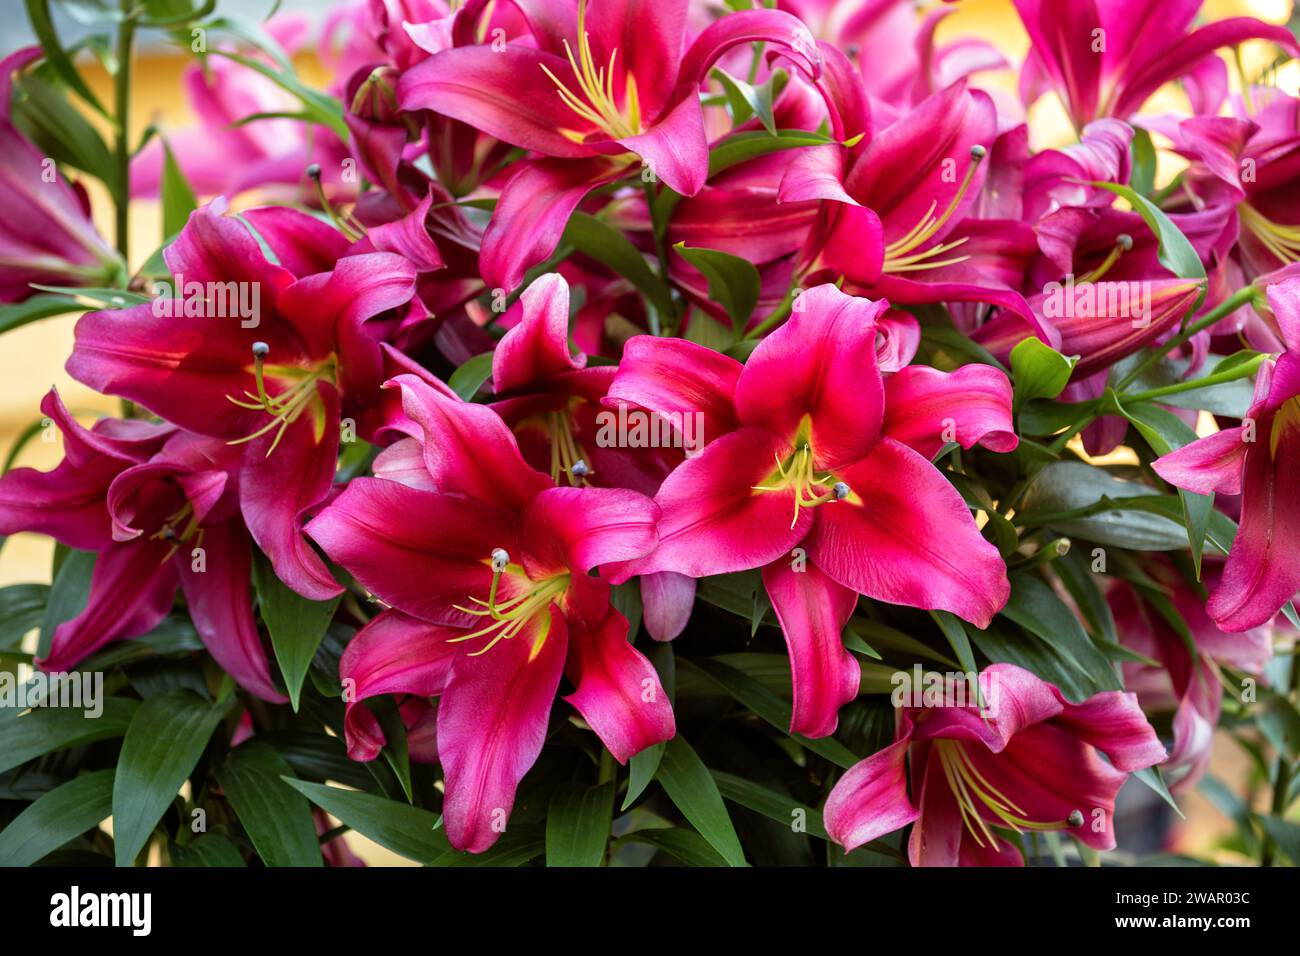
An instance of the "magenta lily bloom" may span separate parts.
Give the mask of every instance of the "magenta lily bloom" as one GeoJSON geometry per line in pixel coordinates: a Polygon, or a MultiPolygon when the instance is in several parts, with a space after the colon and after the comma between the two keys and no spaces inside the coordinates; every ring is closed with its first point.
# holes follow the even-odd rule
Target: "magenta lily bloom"
{"type": "Polygon", "coordinates": [[[930,462],[948,437],[968,448],[979,442],[998,452],[1016,448],[1010,417],[1011,388],[1004,374],[990,366],[973,365],[948,373],[912,365],[883,380],[876,356],[877,323],[887,304],[849,296],[828,284],[803,292],[789,321],[763,340],[745,364],[684,340],[640,336],[629,340],[607,403],[621,402],[680,421],[682,415],[697,415],[709,443],[668,476],[655,499],[664,512],[656,551],[619,569],[613,580],[665,570],[696,577],[760,568],[789,647],[794,677],[793,731],[817,737],[834,732],[839,706],[857,695],[860,667],[840,641],[859,594],[895,604],[949,610],[984,628],[1010,594],[1006,570],[996,548],[983,538],[960,495],[930,462]]]}
{"type": "Polygon", "coordinates": [[[64,461],[50,473],[18,468],[0,479],[0,534],[38,530],[72,547],[98,552],[86,609],[54,630],[48,654],[36,663],[47,671],[67,671],[110,641],[147,634],[171,611],[178,585],[183,591],[196,629],[218,664],[254,695],[273,702],[285,702],[272,677],[253,613],[250,583],[252,544],[238,513],[237,474],[242,453],[223,442],[140,421],[102,420],[90,431],[77,424],[52,390],[41,405],[63,434],[66,449],[64,461]]]}
{"type": "Polygon", "coordinates": [[[1073,0],[1063,3],[1052,0],[1015,0],[1015,6],[1031,39],[1031,54],[1021,75],[1021,95],[1028,106],[1049,88],[1054,89],[1066,106],[1077,128],[1101,117],[1131,118],[1162,85],[1183,78],[1197,113],[1216,113],[1227,87],[1225,67],[1214,51],[1257,38],[1273,42],[1298,57],[1300,48],[1287,28],[1244,17],[1219,20],[1194,30],[1190,28],[1204,0],[1073,0]]]}
{"type": "Polygon", "coordinates": [[[299,531],[301,515],[324,499],[332,487],[343,421],[349,419],[363,438],[382,422],[381,382],[404,368],[397,354],[382,344],[386,324],[377,318],[407,305],[414,294],[416,269],[407,259],[389,252],[347,256],[348,239],[319,220],[294,210],[269,207],[244,213],[278,258],[278,265],[269,261],[250,232],[215,202],[195,212],[176,241],[163,253],[173,274],[185,277],[177,298],[162,298],[126,309],[88,313],[76,324],[76,345],[66,368],[74,378],[100,391],[125,397],[188,430],[225,440],[245,451],[239,502],[248,527],[284,582],[305,596],[324,600],[342,590],[299,531]]]}
{"type": "Polygon", "coordinates": [[[485,237],[480,269],[488,286],[515,289],[528,268],[545,260],[557,245],[570,214],[590,191],[635,172],[644,162],[656,178],[683,195],[695,195],[704,184],[708,170],[708,147],[699,90],[715,60],[738,45],[762,41],[813,77],[820,73],[820,57],[812,36],[798,19],[777,10],[750,10],[724,15],[685,49],[688,0],[581,0],[551,0],[525,6],[536,46],[515,41],[496,51],[487,46],[461,46],[437,53],[404,74],[398,86],[399,105],[406,110],[426,109],[461,121],[497,138],[541,155],[521,164],[503,189],[485,237]]]}
{"type": "Polygon", "coordinates": [[[0,223],[0,303],[19,302],[35,294],[30,283],[78,286],[105,286],[113,284],[123,267],[119,258],[98,235],[91,218],[89,202],[83,190],[64,179],[51,162],[11,123],[12,76],[42,55],[39,46],[19,50],[0,61],[0,207],[6,211],[0,223]]]}
{"type": "Polygon", "coordinates": [[[1012,664],[994,664],[980,673],[978,682],[987,713],[974,706],[906,707],[899,710],[896,742],[852,767],[834,786],[824,809],[826,830],[847,851],[914,822],[907,852],[912,866],[1003,866],[1024,864],[1011,839],[997,832],[1067,831],[1086,845],[1101,851],[1115,847],[1114,800],[1128,773],[1159,764],[1167,755],[1131,693],[1102,692],[1077,705],[1067,700],[1056,687],[1012,664]]]}
{"type": "Polygon", "coordinates": [[[1045,335],[1018,289],[1037,246],[1030,226],[1018,220],[981,220],[965,218],[985,182],[988,148],[997,136],[997,115],[992,101],[984,92],[968,90],[962,80],[933,95],[872,137],[862,81],[840,53],[824,49],[829,104],[837,121],[836,136],[854,144],[817,146],[799,151],[780,185],[781,202],[822,200],[822,216],[801,256],[800,276],[834,280],[842,278],[859,294],[900,304],[975,302],[993,304],[1020,317],[1032,334],[1045,335]]]}
{"type": "MultiPolygon", "coordinates": [[[[1138,591],[1125,583],[1117,583],[1106,595],[1124,646],[1159,663],[1157,667],[1138,662],[1124,662],[1124,686],[1136,693],[1145,712],[1173,711],[1173,740],[1169,758],[1160,768],[1172,792],[1183,792],[1195,787],[1207,769],[1211,758],[1213,733],[1219,719],[1223,694],[1220,663],[1245,673],[1259,675],[1272,656],[1272,628],[1266,624],[1239,634],[1228,634],[1215,625],[1206,613],[1204,599],[1165,561],[1155,561],[1147,571],[1168,588],[1174,607],[1193,637],[1196,652],[1190,651],[1185,638],[1171,627],[1165,619],[1141,601],[1138,591]]],[[[1206,569],[1208,578],[1217,578],[1217,570],[1206,569]]]]}
{"type": "Polygon", "coordinates": [[[361,701],[382,692],[438,696],[437,745],[447,787],[443,812],[449,841],[458,848],[481,853],[498,839],[514,800],[515,788],[541,750],[554,697],[564,673],[576,689],[567,698],[619,762],[675,733],[671,706],[650,663],[628,643],[628,621],[610,605],[610,585],[589,573],[600,566],[634,559],[654,548],[659,510],[649,498],[627,489],[555,487],[548,477],[528,466],[506,424],[489,408],[462,402],[410,375],[397,378],[413,437],[391,446],[388,457],[418,456],[400,471],[377,464],[375,472],[404,480],[356,479],[307,526],[307,533],[390,608],[376,618],[348,645],[340,675],[352,685],[346,726],[350,753],[357,759],[374,758],[383,734],[361,701]]]}
{"type": "Polygon", "coordinates": [[[1219,628],[1234,633],[1254,628],[1270,620],[1300,589],[1300,550],[1291,545],[1300,533],[1300,489],[1296,488],[1300,470],[1300,280],[1294,279],[1268,287],[1267,295],[1288,351],[1260,367],[1253,404],[1241,426],[1223,429],[1158,459],[1151,466],[1163,479],[1180,488],[1200,493],[1242,494],[1240,525],[1220,580],[1205,608],[1219,628]]]}
{"type": "Polygon", "coordinates": [[[682,454],[659,448],[638,449],[603,440],[599,416],[614,417],[601,403],[617,371],[612,365],[586,367],[586,354],[569,352],[569,286],[562,276],[552,272],[535,280],[501,319],[510,329],[494,350],[492,383],[496,399],[491,406],[513,430],[526,461],[539,471],[549,472],[553,481],[576,485],[592,484],[607,487],[629,487],[652,495],[682,454]]]}

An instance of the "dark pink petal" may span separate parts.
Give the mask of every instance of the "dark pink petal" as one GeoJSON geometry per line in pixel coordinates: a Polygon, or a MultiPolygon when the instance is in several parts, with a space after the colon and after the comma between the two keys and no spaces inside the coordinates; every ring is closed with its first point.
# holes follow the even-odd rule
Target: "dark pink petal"
{"type": "Polygon", "coordinates": [[[516,551],[516,519],[510,512],[471,499],[424,492],[384,479],[356,478],[307,525],[306,531],[333,560],[347,568],[363,585],[393,607],[429,621],[465,627],[478,619],[454,610],[451,605],[466,605],[470,596],[486,598],[491,580],[490,557],[493,550],[501,547],[513,555],[516,551]]]}
{"type": "Polygon", "coordinates": [[[1242,510],[1239,528],[1220,582],[1207,604],[1207,611],[1221,629],[1231,632],[1243,631],[1265,623],[1300,590],[1300,548],[1294,547],[1300,533],[1300,494],[1296,493],[1295,476],[1300,475],[1300,401],[1291,398],[1282,410],[1261,420],[1259,438],[1246,454],[1242,486],[1242,510]]]}
{"type": "Polygon", "coordinates": [[[1063,96],[1078,127],[1097,116],[1100,106],[1103,59],[1092,47],[1096,41],[1094,31],[1101,28],[1101,19],[1095,0],[1061,3],[1050,0],[1014,0],[1017,11],[1029,34],[1036,61],[1063,96]]]}
{"type": "Polygon", "coordinates": [[[883,437],[866,458],[836,473],[852,489],[849,498],[820,506],[809,541],[809,557],[836,582],[874,599],[909,606],[950,611],[982,628],[1007,601],[1010,589],[1005,566],[996,548],[983,538],[960,495],[925,458],[895,440],[883,437]]]}
{"type": "Polygon", "coordinates": [[[523,564],[533,578],[570,571],[585,573],[600,565],[637,559],[652,551],[657,542],[656,527],[660,517],[660,507],[651,499],[637,492],[619,488],[580,488],[558,487],[544,490],[527,506],[522,519],[523,564]]]}
{"type": "Polygon", "coordinates": [[[807,417],[810,421],[809,434],[799,436],[810,443],[817,468],[832,469],[861,458],[878,436],[884,409],[883,383],[875,360],[876,320],[886,311],[887,303],[852,297],[827,284],[808,290],[796,299],[790,319],[764,339],[748,360],[736,387],[736,405],[741,422],[785,437],[793,443],[807,417]]]}
{"type": "Polygon", "coordinates": [[[647,631],[654,640],[664,642],[671,641],[681,634],[689,621],[694,605],[696,590],[696,580],[689,576],[668,571],[641,575],[640,586],[643,609],[643,621],[647,631]]]}
{"type": "Polygon", "coordinates": [[[763,568],[762,574],[764,585],[784,634],[791,663],[793,690],[793,705],[790,732],[813,737],[829,736],[835,732],[840,707],[857,696],[862,671],[856,659],[843,645],[842,632],[856,605],[858,594],[835,583],[809,562],[797,570],[787,554],[763,568]]]}
{"type": "Polygon", "coordinates": [[[796,151],[780,182],[778,201],[784,203],[804,201],[827,200],[854,205],[859,205],[844,189],[843,183],[844,173],[845,151],[838,143],[807,147],[796,151]]]}
{"type": "Polygon", "coordinates": [[[404,412],[419,429],[426,467],[439,491],[449,494],[465,495],[496,506],[520,511],[541,491],[553,485],[550,479],[529,467],[521,456],[515,439],[505,422],[490,408],[462,401],[430,386],[417,376],[400,375],[393,381],[401,388],[404,412]]]}
{"type": "Polygon", "coordinates": [[[172,564],[167,559],[171,544],[158,539],[111,545],[99,554],[94,567],[88,601],[83,612],[56,627],[47,656],[34,662],[46,672],[68,671],[105,644],[118,639],[139,636],[152,630],[172,608],[177,582],[172,564]]]}
{"type": "Polygon", "coordinates": [[[434,199],[432,188],[422,201],[410,212],[396,220],[371,227],[366,234],[373,247],[380,251],[398,254],[409,260],[419,274],[444,269],[445,263],[440,251],[430,236],[426,221],[434,199]]]}
{"type": "Polygon", "coordinates": [[[1002,751],[1014,736],[1028,728],[1060,715],[1066,704],[1057,688],[1028,671],[1013,664],[996,663],[979,672],[979,686],[983,708],[970,701],[967,706],[929,707],[910,711],[915,720],[913,739],[920,740],[947,738],[974,742],[995,753],[1002,751]]]}
{"type": "Polygon", "coordinates": [[[947,441],[953,441],[968,449],[978,443],[997,452],[1012,452],[1018,443],[1011,420],[1012,389],[1007,376],[1000,370],[988,365],[971,364],[948,374],[926,366],[909,366],[892,375],[885,384],[886,405],[883,433],[909,446],[927,458],[932,458],[947,441]]]}
{"type": "Polygon", "coordinates": [[[644,133],[618,140],[619,144],[640,156],[653,175],[683,196],[694,196],[702,189],[708,175],[709,155],[701,103],[695,89],[690,89],[671,110],[644,133]]]}
{"type": "Polygon", "coordinates": [[[572,356],[569,349],[569,286],[559,273],[549,273],[532,282],[503,318],[503,323],[510,329],[497,345],[493,355],[493,389],[498,395],[538,384],[553,376],[585,366],[585,355],[572,356]]]}
{"type": "Polygon", "coordinates": [[[503,640],[486,652],[474,657],[473,641],[461,644],[439,705],[438,730],[439,757],[445,772],[444,820],[449,841],[456,848],[478,853],[492,846],[504,831],[514,802],[517,785],[535,761],[544,743],[551,706],[563,671],[568,641],[564,617],[552,611],[541,624],[528,627],[511,640],[503,640]]]}
{"type": "Polygon", "coordinates": [[[479,268],[484,281],[490,288],[514,289],[521,283],[527,270],[545,261],[556,249],[572,213],[591,190],[620,178],[626,171],[625,164],[598,156],[584,159],[538,159],[519,163],[499,196],[490,224],[483,237],[479,268]]]}
{"type": "Polygon", "coordinates": [[[764,492],[753,490],[776,472],[776,462],[791,453],[788,441],[759,429],[746,428],[710,442],[700,454],[687,459],[668,476],[655,499],[662,512],[658,548],[611,579],[617,581],[629,576],[667,570],[698,577],[762,567],[785,553],[802,539],[812,521],[809,509],[798,509],[797,518],[792,491],[764,492]]]}
{"type": "Polygon", "coordinates": [[[254,540],[271,561],[279,578],[296,592],[312,600],[328,600],[343,590],[302,534],[302,519],[307,511],[324,500],[332,487],[340,442],[338,396],[333,387],[321,382],[317,387],[319,405],[309,406],[299,419],[284,430],[273,450],[277,428],[248,444],[239,486],[240,509],[254,540]]]}
{"type": "Polygon", "coordinates": [[[271,249],[280,264],[297,278],[331,270],[337,260],[346,255],[350,242],[340,231],[317,217],[287,206],[266,206],[247,210],[241,213],[271,249]]]}
{"type": "Polygon", "coordinates": [[[1198,440],[1159,458],[1152,463],[1153,470],[1162,478],[1177,487],[1202,494],[1219,493],[1235,495],[1240,493],[1246,451],[1250,447],[1243,439],[1243,427],[1234,427],[1222,430],[1198,440]]]}
{"type": "Polygon", "coordinates": [[[823,814],[826,829],[832,840],[849,851],[915,821],[919,814],[907,795],[906,758],[910,741],[905,735],[892,744],[854,765],[837,781],[826,802],[823,814]]]}
{"type": "Polygon", "coordinates": [[[908,848],[909,862],[914,867],[955,867],[960,865],[963,839],[970,839],[955,797],[943,771],[938,752],[931,748],[926,759],[922,777],[914,763],[913,774],[922,778],[913,786],[920,789],[915,823],[910,836],[908,848]]]}
{"type": "Polygon", "coordinates": [[[398,87],[399,106],[404,110],[427,109],[462,121],[505,142],[550,156],[574,158],[590,155],[591,150],[560,134],[565,129],[588,135],[595,127],[566,106],[555,83],[543,72],[546,67],[572,92],[580,90],[572,69],[564,58],[516,43],[508,43],[503,50],[494,50],[487,44],[451,49],[435,55],[402,74],[398,87]]]}
{"type": "Polygon", "coordinates": [[[743,367],[739,362],[712,349],[682,339],[640,335],[632,338],[625,344],[617,375],[609,388],[607,406],[624,402],[679,421],[687,414],[700,414],[705,441],[711,441],[739,428],[733,397],[743,367]]]}
{"type": "Polygon", "coordinates": [[[286,268],[269,262],[255,238],[242,223],[228,214],[225,200],[217,199],[194,211],[174,242],[167,247],[163,255],[173,276],[183,275],[185,283],[231,282],[258,283],[262,303],[273,303],[280,292],[294,281],[295,276],[286,268]]]}
{"type": "Polygon", "coordinates": [[[194,539],[181,543],[173,560],[192,620],[205,645],[219,666],[233,677],[240,686],[262,699],[274,703],[284,703],[288,699],[276,687],[253,613],[250,583],[251,563],[251,544],[247,532],[236,519],[204,527],[202,540],[194,539]],[[202,570],[196,569],[195,547],[201,547],[203,554],[202,570]]]}
{"type": "Polygon", "coordinates": [[[1064,710],[1050,722],[1064,729],[1074,737],[1097,748],[1106,754],[1117,769],[1128,773],[1161,763],[1166,757],[1166,752],[1138,703],[1137,695],[1117,691],[1097,693],[1080,704],[1072,704],[1061,695],[1064,710]]]}
{"type": "MultiPolygon", "coordinates": [[[[676,78],[683,51],[684,31],[688,21],[688,0],[601,0],[587,4],[585,23],[590,39],[593,57],[598,66],[605,66],[614,54],[614,73],[617,81],[629,72],[634,77],[642,115],[648,118],[657,117],[677,83],[676,78]]],[[[576,34],[576,29],[568,38],[571,44],[576,34]]],[[[620,85],[615,85],[616,93],[621,93],[620,85]]]]}
{"type": "Polygon", "coordinates": [[[384,694],[414,694],[425,698],[443,693],[453,659],[460,645],[448,641],[463,631],[430,624],[390,608],[378,615],[359,631],[347,645],[339,665],[339,676],[348,692],[345,725],[348,753],[353,760],[366,761],[374,759],[385,744],[385,738],[377,718],[360,702],[384,694]]]}
{"type": "Polygon", "coordinates": [[[416,438],[406,438],[398,441],[384,449],[376,457],[372,464],[371,471],[375,477],[399,482],[410,487],[428,491],[438,490],[424,464],[422,445],[416,438]]]}
{"type": "Polygon", "coordinates": [[[574,706],[616,759],[622,764],[648,746],[671,738],[675,732],[675,723],[670,700],[650,662],[628,642],[628,621],[612,608],[601,625],[589,631],[570,624],[569,655],[565,671],[577,690],[564,699],[574,706]]]}
{"type": "Polygon", "coordinates": [[[792,62],[810,78],[819,78],[822,67],[821,53],[809,29],[796,17],[779,10],[764,9],[741,11],[727,15],[716,21],[698,36],[687,51],[681,65],[680,82],[698,85],[704,81],[715,62],[727,51],[740,44],[765,42],[770,52],[778,53],[792,62]]]}

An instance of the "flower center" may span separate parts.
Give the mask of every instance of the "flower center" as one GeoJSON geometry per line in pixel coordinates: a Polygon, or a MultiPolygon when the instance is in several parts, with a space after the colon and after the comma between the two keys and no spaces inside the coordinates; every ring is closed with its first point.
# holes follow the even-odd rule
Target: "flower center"
{"type": "Polygon", "coordinates": [[[997,849],[998,843],[984,815],[990,814],[1007,827],[1018,833],[1029,831],[1051,831],[1073,829],[1083,824],[1082,811],[1074,810],[1065,821],[1038,822],[1028,819],[1023,810],[989,782],[978,770],[961,742],[954,740],[935,740],[934,746],[947,781],[957,803],[964,825],[981,848],[986,846],[984,839],[988,839],[988,846],[997,849]]]}
{"type": "Polygon", "coordinates": [[[966,261],[970,256],[960,256],[934,261],[938,257],[965,244],[969,237],[964,237],[951,242],[938,244],[927,249],[916,251],[933,238],[952,217],[962,202],[987,151],[983,146],[975,145],[970,150],[971,161],[958,191],[941,215],[935,216],[938,201],[932,201],[925,215],[908,233],[886,246],[883,267],[885,273],[903,273],[938,268],[966,261]]]}
{"type": "Polygon", "coordinates": [[[480,618],[490,618],[490,623],[470,633],[450,639],[451,644],[486,637],[486,645],[468,656],[478,656],[487,652],[500,641],[512,639],[531,623],[536,621],[540,626],[528,659],[534,659],[544,643],[549,629],[548,607],[563,597],[570,583],[570,574],[563,573],[535,582],[528,578],[522,566],[511,564],[508,554],[502,549],[495,549],[490,559],[493,575],[487,600],[469,596],[474,607],[454,605],[455,609],[480,618]],[[528,581],[530,586],[517,595],[504,601],[498,601],[498,592],[502,575],[510,572],[513,578],[528,581]]]}
{"type": "Polygon", "coordinates": [[[829,502],[847,499],[852,492],[847,483],[837,480],[831,472],[817,472],[814,467],[812,451],[808,443],[803,441],[784,462],[778,455],[776,459],[776,471],[770,475],[764,484],[752,486],[753,490],[775,492],[793,490],[794,511],[791,524],[792,529],[797,522],[801,508],[813,507],[829,502]]]}
{"type": "Polygon", "coordinates": [[[1278,447],[1285,430],[1289,428],[1300,430],[1300,396],[1295,396],[1283,402],[1274,417],[1270,434],[1270,459],[1276,459],[1278,447]]]}
{"type": "MultiPolygon", "coordinates": [[[[616,100],[614,83],[617,48],[612,51],[607,66],[598,68],[595,63],[585,25],[586,0],[580,0],[578,11],[578,54],[576,58],[567,40],[563,42],[579,91],[572,91],[543,64],[542,69],[555,85],[562,100],[574,113],[593,124],[610,139],[625,139],[639,134],[643,131],[635,77],[629,72],[625,77],[624,108],[620,109],[616,100]]],[[[585,142],[586,134],[570,129],[559,129],[562,136],[580,144],[585,142]]]]}
{"type": "Polygon", "coordinates": [[[167,518],[159,529],[150,538],[156,540],[164,540],[172,542],[171,548],[160,563],[164,563],[175,554],[181,544],[187,542],[197,534],[196,548],[202,546],[205,531],[200,527],[191,502],[186,501],[184,505],[167,518]]]}
{"type": "Polygon", "coordinates": [[[573,434],[572,420],[567,411],[552,411],[544,414],[547,437],[551,452],[551,462],[550,471],[552,479],[558,484],[563,473],[571,486],[579,486],[588,484],[587,477],[593,473],[582,447],[573,434]]]}
{"type": "Polygon", "coordinates": [[[1260,242],[1271,253],[1284,264],[1300,261],[1300,227],[1278,223],[1266,217],[1247,203],[1238,206],[1238,212],[1241,222],[1260,242]]]}
{"type": "Polygon", "coordinates": [[[241,408],[264,411],[272,418],[269,422],[244,437],[232,440],[227,444],[243,444],[276,430],[275,437],[266,453],[267,457],[276,449],[286,429],[309,408],[315,416],[316,441],[320,440],[325,428],[323,404],[319,400],[316,384],[321,381],[335,382],[336,361],[331,357],[314,368],[286,365],[265,365],[265,359],[270,349],[264,342],[255,342],[252,347],[254,362],[252,369],[256,384],[256,394],[245,389],[242,399],[228,394],[228,400],[241,408]],[[272,397],[266,389],[266,378],[288,383],[287,387],[272,397]]]}

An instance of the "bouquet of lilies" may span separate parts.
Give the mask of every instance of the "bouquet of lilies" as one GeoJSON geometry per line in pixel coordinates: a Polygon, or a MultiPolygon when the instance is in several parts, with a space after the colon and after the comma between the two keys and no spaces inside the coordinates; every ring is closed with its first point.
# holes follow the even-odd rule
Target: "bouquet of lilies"
{"type": "Polygon", "coordinates": [[[120,401],[120,414],[91,421],[50,388],[0,478],[0,536],[34,532],[56,541],[48,582],[0,588],[0,864],[355,865],[384,849],[423,864],[1009,866],[1203,859],[1300,863],[1300,730],[1295,653],[1300,546],[1300,53],[1293,29],[1247,17],[1205,20],[1199,0],[1014,0],[997,9],[1003,34],[1027,36],[1026,53],[961,34],[963,4],[904,0],[353,0],[316,23],[288,12],[249,22],[199,0],[79,1],[84,38],[68,43],[60,2],[26,0],[34,43],[0,65],[0,332],[75,312],[65,371],[75,382],[120,401]],[[132,66],[147,45],[188,57],[181,82],[197,124],[180,129],[134,116],[132,66]],[[1225,815],[1198,846],[1181,839],[1177,814],[1197,788],[1225,815]],[[135,213],[161,204],[161,245],[134,249],[135,213]],[[13,466],[36,436],[61,447],[53,470],[13,466]]]}

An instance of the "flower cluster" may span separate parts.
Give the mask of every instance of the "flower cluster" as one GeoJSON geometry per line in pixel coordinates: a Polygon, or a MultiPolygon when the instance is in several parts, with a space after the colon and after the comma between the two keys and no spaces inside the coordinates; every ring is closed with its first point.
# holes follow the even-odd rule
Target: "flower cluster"
{"type": "MultiPolygon", "coordinates": [[[[304,87],[282,52],[305,47],[302,23],[278,16],[257,49],[245,33],[208,41],[185,83],[201,124],[137,149],[128,176],[106,176],[118,205],[158,194],[183,226],[139,272],[97,235],[72,168],[96,175],[78,156],[52,163],[31,139],[50,50],[24,49],[1,62],[0,302],[82,305],[67,374],[123,404],[124,416],[82,426],[51,390],[40,407],[62,436],[64,460],[50,472],[17,467],[0,479],[0,535],[35,530],[94,560],[77,612],[54,619],[33,662],[48,673],[98,665],[109,642],[148,635],[179,613],[248,706],[240,734],[268,733],[291,698],[316,697],[355,762],[387,756],[410,793],[410,761],[431,765],[428,792],[451,848],[482,854],[513,828],[527,775],[547,749],[583,749],[597,785],[626,784],[626,810],[661,766],[700,763],[679,728],[721,768],[751,765],[706,741],[737,704],[791,753],[789,787],[823,810],[824,835],[848,852],[867,844],[920,865],[1019,865],[1045,833],[1088,852],[1116,847],[1115,795],[1134,771],[1167,797],[1202,779],[1220,714],[1253,714],[1238,678],[1293,715],[1284,672],[1267,671],[1275,642],[1290,640],[1300,563],[1300,102],[1274,79],[1300,50],[1289,30],[1244,17],[1197,25],[1198,0],[1015,0],[1030,52],[1020,63],[979,39],[941,40],[958,5],[795,0],[756,5],[685,0],[366,0],[333,13],[317,53],[332,76],[326,93],[304,87]],[[885,697],[913,667],[967,672],[971,697],[953,700],[961,672],[891,707],[885,697]],[[276,600],[294,622],[321,618],[300,667],[289,666],[276,600]],[[1071,134],[1056,139],[1025,119],[1057,106],[1071,134]],[[713,688],[692,702],[677,677],[713,688]],[[1019,97],[989,78],[1019,74],[1019,97]]],[[[723,859],[736,836],[709,826],[671,778],[665,795],[723,859]]]]}

